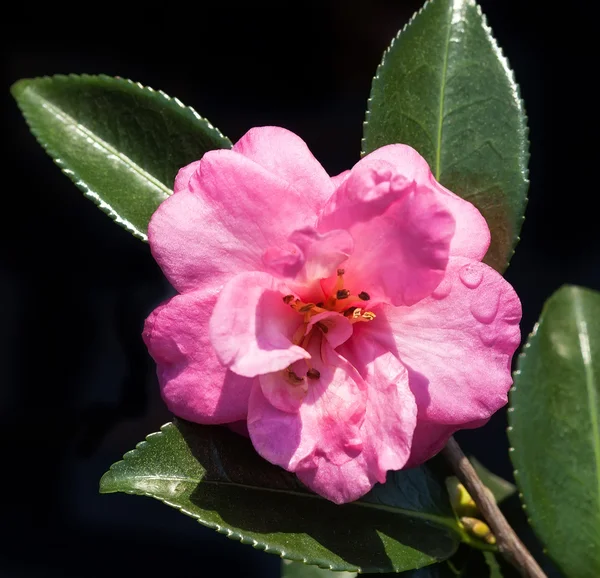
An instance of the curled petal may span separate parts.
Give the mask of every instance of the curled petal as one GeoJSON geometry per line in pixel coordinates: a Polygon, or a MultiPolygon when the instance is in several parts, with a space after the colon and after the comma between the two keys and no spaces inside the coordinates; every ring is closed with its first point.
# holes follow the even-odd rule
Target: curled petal
{"type": "Polygon", "coordinates": [[[364,421],[361,429],[362,451],[354,458],[338,466],[318,456],[311,462],[305,462],[295,470],[300,480],[316,492],[337,503],[344,503],[358,499],[369,491],[375,483],[385,481],[387,471],[404,468],[409,458],[417,411],[414,398],[409,388],[406,370],[396,357],[375,342],[368,339],[361,339],[360,334],[344,344],[340,349],[360,372],[368,385],[368,395],[364,421]]]}
{"type": "Polygon", "coordinates": [[[143,338],[151,355],[157,363],[157,373],[162,395],[170,411],[186,420],[206,424],[219,424],[245,419],[247,415],[248,400],[253,380],[233,373],[223,366],[216,357],[208,336],[209,319],[216,300],[216,294],[204,291],[197,291],[174,297],[156,308],[147,319],[144,327],[143,338]]]}
{"type": "Polygon", "coordinates": [[[437,182],[424,158],[415,150],[409,146],[401,144],[395,144],[382,147],[367,155],[361,162],[369,160],[377,160],[386,161],[393,165],[395,169],[409,179],[413,179],[418,186],[424,186],[436,192],[438,201],[451,213],[456,223],[456,230],[450,244],[450,255],[464,257],[479,261],[485,256],[491,240],[489,228],[484,218],[475,206],[447,189],[437,182]]]}
{"type": "MultiPolygon", "coordinates": [[[[330,464],[334,469],[356,458],[362,452],[363,442],[360,433],[364,416],[367,392],[367,386],[357,371],[334,351],[326,341],[316,340],[311,348],[313,368],[319,371],[319,377],[307,378],[307,392],[304,400],[296,413],[285,412],[274,406],[265,396],[260,386],[255,386],[251,392],[248,421],[248,428],[252,442],[259,453],[266,459],[291,471],[306,471],[318,467],[322,463],[330,464]]],[[[354,480],[346,479],[347,486],[353,486],[354,480]]],[[[331,500],[333,496],[320,492],[331,500]]],[[[345,494],[352,494],[349,488],[345,494]]]]}
{"type": "Polygon", "coordinates": [[[210,339],[217,356],[223,365],[240,375],[251,377],[284,369],[297,360],[311,358],[307,351],[292,343],[293,334],[302,321],[302,317],[283,302],[283,297],[290,292],[286,285],[266,273],[256,272],[240,273],[224,286],[215,305],[210,321],[210,339]]]}
{"type": "Polygon", "coordinates": [[[294,285],[300,287],[309,285],[333,274],[341,263],[346,260],[352,251],[353,245],[352,236],[345,230],[333,230],[323,234],[318,233],[314,228],[308,227],[293,232],[285,244],[267,249],[263,257],[263,261],[268,269],[279,276],[290,278],[294,285]]]}
{"type": "MultiPolygon", "coordinates": [[[[366,157],[356,165],[324,209],[319,219],[318,230],[325,231],[335,228],[348,229],[354,240],[354,252],[343,265],[346,272],[346,284],[354,294],[366,290],[375,301],[382,301],[396,305],[410,305],[430,294],[443,277],[455,225],[453,217],[438,200],[438,194],[426,186],[416,186],[414,180],[400,171],[389,162],[366,157]]],[[[324,281],[324,287],[329,287],[333,281],[324,281]]]]}
{"type": "Polygon", "coordinates": [[[349,229],[358,222],[367,221],[384,213],[391,204],[397,201],[414,187],[414,183],[396,170],[392,164],[383,160],[372,160],[365,158],[358,163],[343,179],[335,193],[328,201],[321,213],[319,220],[319,226],[320,230],[343,229],[349,229]]]}
{"type": "Polygon", "coordinates": [[[520,342],[521,305],[518,296],[501,275],[482,263],[463,258],[456,257],[451,259],[444,279],[431,296],[411,307],[383,307],[389,328],[371,337],[386,342],[389,349],[395,350],[399,358],[408,369],[411,389],[417,401],[419,425],[415,434],[411,458],[413,464],[424,461],[441,448],[450,435],[459,428],[481,426],[490,416],[507,402],[507,393],[512,383],[510,368],[512,357],[520,342]]]}

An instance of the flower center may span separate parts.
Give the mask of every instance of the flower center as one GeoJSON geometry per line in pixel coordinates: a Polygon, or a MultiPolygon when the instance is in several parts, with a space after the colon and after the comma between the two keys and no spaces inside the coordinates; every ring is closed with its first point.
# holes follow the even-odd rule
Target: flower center
{"type": "MultiPolygon", "coordinates": [[[[357,295],[352,294],[349,290],[344,287],[344,280],[345,270],[340,268],[337,272],[336,284],[331,293],[323,302],[313,303],[303,301],[290,294],[283,297],[283,301],[303,317],[303,322],[295,332],[292,340],[294,344],[307,349],[315,328],[319,329],[323,334],[327,334],[330,328],[324,319],[312,324],[309,331],[308,327],[313,317],[322,313],[333,312],[343,315],[351,324],[372,321],[376,317],[375,313],[357,305],[362,301],[370,301],[370,295],[363,290],[357,295]]],[[[284,374],[288,382],[292,385],[301,385],[305,384],[305,378],[297,375],[291,366],[284,370],[284,374]]],[[[305,360],[308,367],[306,378],[311,379],[319,379],[321,373],[311,365],[309,360],[305,360]]]]}

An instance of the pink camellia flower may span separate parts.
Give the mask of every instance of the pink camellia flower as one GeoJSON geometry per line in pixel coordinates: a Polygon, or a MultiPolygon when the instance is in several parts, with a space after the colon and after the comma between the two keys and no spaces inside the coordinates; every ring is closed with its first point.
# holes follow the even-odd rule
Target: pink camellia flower
{"type": "Polygon", "coordinates": [[[355,500],[386,479],[386,472],[419,464],[437,453],[456,429],[482,426],[507,400],[512,355],[519,343],[520,299],[499,273],[480,262],[490,243],[489,227],[477,209],[436,182],[425,160],[414,149],[400,144],[385,146],[361,159],[351,170],[331,179],[298,136],[278,127],[253,128],[229,150],[210,151],[200,160],[181,169],[175,181],[175,194],[160,205],[149,224],[149,241],[154,257],[179,294],[160,306],[149,316],[144,329],[144,339],[156,363],[163,397],[173,414],[202,424],[225,424],[245,420],[253,446],[265,459],[292,472],[317,493],[339,504],[355,500]]]}

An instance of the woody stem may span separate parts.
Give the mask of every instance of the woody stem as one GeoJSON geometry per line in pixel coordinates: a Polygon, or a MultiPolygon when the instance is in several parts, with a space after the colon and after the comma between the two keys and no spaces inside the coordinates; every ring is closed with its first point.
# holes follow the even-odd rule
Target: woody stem
{"type": "Polygon", "coordinates": [[[548,578],[544,572],[511,527],[497,505],[494,499],[488,492],[475,470],[453,437],[451,437],[442,452],[444,456],[477,505],[496,538],[498,549],[505,559],[515,567],[524,578],[548,578]]]}

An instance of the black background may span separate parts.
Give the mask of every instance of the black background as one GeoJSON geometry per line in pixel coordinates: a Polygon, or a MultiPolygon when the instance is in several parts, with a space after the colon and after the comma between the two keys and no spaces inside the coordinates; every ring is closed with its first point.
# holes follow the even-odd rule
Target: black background
{"type": "MultiPolygon", "coordinates": [[[[54,5],[43,9],[13,4],[5,19],[2,103],[4,145],[0,258],[1,468],[2,492],[0,556],[0,577],[88,577],[137,575],[146,578],[168,575],[259,577],[278,576],[279,559],[228,540],[154,500],[123,495],[98,496],[98,480],[111,463],[170,418],[160,399],[152,365],[139,336],[145,315],[172,293],[145,245],[119,228],[79,193],[33,140],[8,90],[18,78],[58,73],[100,73],[123,76],[164,91],[195,108],[235,142],[251,126],[270,124],[287,127],[300,135],[332,175],[358,161],[363,116],[372,75],[388,42],[421,4],[419,0],[314,2],[169,6],[54,5]]],[[[529,117],[531,142],[530,197],[522,238],[506,276],[524,302],[523,335],[531,330],[546,297],[567,281],[600,290],[600,244],[596,224],[596,166],[592,119],[596,97],[588,80],[597,70],[585,45],[591,37],[583,29],[582,3],[559,4],[482,0],[481,5],[519,81],[529,117]]],[[[504,412],[499,412],[484,429],[458,435],[462,445],[495,471],[510,478],[504,412]]]]}

